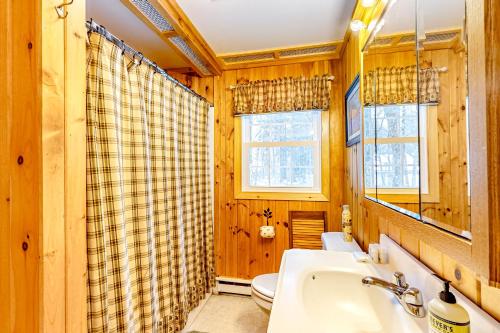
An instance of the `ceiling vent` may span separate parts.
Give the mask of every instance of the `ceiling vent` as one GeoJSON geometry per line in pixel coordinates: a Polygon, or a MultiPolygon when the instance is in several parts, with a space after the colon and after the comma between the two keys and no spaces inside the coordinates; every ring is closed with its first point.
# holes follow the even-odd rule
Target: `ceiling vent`
{"type": "Polygon", "coordinates": [[[415,41],[415,35],[412,34],[412,35],[403,36],[399,41],[400,45],[402,43],[410,43],[410,42],[414,43],[415,41]]]}
{"type": "Polygon", "coordinates": [[[175,30],[170,24],[150,2],[146,0],[128,0],[156,27],[162,33],[175,30]]]}
{"type": "Polygon", "coordinates": [[[425,42],[435,42],[450,41],[457,37],[458,33],[456,32],[449,32],[445,33],[430,33],[426,34],[426,37],[425,42]]]}
{"type": "Polygon", "coordinates": [[[223,58],[224,62],[229,63],[245,62],[250,61],[271,60],[275,59],[274,58],[274,54],[272,53],[263,53],[259,54],[253,54],[237,56],[232,56],[225,58],[223,58]]]}
{"type": "Polygon", "coordinates": [[[327,45],[325,46],[318,46],[306,48],[296,49],[285,50],[280,52],[280,56],[282,57],[286,57],[301,56],[314,54],[334,52],[338,46],[334,45],[327,45]]]}
{"type": "Polygon", "coordinates": [[[171,37],[170,40],[196,67],[201,71],[203,75],[212,75],[212,74],[208,67],[191,48],[185,41],[184,39],[178,36],[174,37],[171,37]]]}
{"type": "Polygon", "coordinates": [[[393,40],[392,36],[387,38],[379,38],[375,39],[373,43],[372,42],[372,46],[387,46],[392,44],[393,40]]]}

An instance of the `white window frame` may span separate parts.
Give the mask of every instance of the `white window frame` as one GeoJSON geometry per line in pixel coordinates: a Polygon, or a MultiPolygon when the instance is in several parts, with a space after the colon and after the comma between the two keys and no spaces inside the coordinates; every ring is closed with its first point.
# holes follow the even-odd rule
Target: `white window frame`
{"type": "MultiPolygon", "coordinates": [[[[242,192],[249,192],[298,193],[321,193],[322,191],[322,127],[322,111],[318,110],[309,110],[314,113],[314,127],[316,140],[293,141],[283,142],[250,142],[250,117],[257,117],[261,115],[254,115],[242,116],[242,121],[241,160],[242,192]],[[251,186],[249,176],[249,157],[250,149],[257,147],[313,147],[313,187],[299,187],[287,186],[275,187],[251,186]]],[[[290,113],[301,112],[308,112],[306,111],[295,111],[290,113]]],[[[269,170],[269,177],[272,171],[269,170]]]]}

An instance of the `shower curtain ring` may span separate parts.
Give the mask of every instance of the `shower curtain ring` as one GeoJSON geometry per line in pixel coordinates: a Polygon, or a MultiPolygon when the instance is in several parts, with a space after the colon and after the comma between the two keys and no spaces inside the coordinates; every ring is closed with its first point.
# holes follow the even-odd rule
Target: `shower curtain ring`
{"type": "Polygon", "coordinates": [[[122,51],[122,55],[126,54],[125,53],[125,44],[124,40],[121,40],[121,46],[120,46],[122,51]]]}
{"type": "Polygon", "coordinates": [[[64,19],[68,16],[68,12],[66,11],[64,7],[68,6],[72,4],[73,4],[74,0],[70,0],[69,2],[60,4],[60,5],[55,7],[55,9],[59,18],[64,19]]]}

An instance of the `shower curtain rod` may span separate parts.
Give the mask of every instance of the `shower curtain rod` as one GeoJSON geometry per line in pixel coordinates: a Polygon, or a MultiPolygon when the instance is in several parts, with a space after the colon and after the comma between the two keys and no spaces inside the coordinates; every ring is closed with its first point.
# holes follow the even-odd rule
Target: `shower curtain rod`
{"type": "Polygon", "coordinates": [[[114,35],[108,31],[107,31],[105,27],[97,23],[92,19],[90,21],[86,21],[86,25],[88,32],[94,32],[98,33],[104,37],[109,41],[121,48],[125,52],[129,53],[132,57],[134,61],[143,62],[150,66],[157,72],[176,85],[180,87],[184,90],[194,95],[200,99],[206,102],[211,106],[214,105],[204,97],[198,94],[191,89],[180,82],[176,79],[169,75],[166,71],[161,68],[154,62],[145,57],[142,53],[137,51],[114,35]]]}

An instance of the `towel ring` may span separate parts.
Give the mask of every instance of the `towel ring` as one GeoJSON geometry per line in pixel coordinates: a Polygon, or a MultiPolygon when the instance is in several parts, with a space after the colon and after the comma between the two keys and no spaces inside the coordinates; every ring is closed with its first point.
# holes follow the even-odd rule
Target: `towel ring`
{"type": "Polygon", "coordinates": [[[66,11],[65,11],[64,7],[68,6],[72,4],[73,4],[74,0],[70,0],[69,2],[60,4],[60,5],[55,7],[56,12],[59,18],[64,19],[68,16],[68,12],[66,11]]]}

